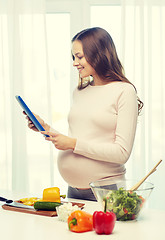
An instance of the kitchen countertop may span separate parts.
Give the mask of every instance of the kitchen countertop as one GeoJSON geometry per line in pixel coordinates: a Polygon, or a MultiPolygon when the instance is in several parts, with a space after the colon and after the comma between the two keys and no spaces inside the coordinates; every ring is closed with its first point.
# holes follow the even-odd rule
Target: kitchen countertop
{"type": "MultiPolygon", "coordinates": [[[[64,240],[80,240],[85,239],[95,240],[99,239],[124,240],[131,240],[129,239],[138,240],[165,240],[165,211],[143,208],[142,212],[137,221],[125,222],[116,222],[114,230],[111,235],[97,235],[94,231],[90,232],[80,233],[74,233],[69,231],[68,228],[67,223],[59,221],[57,217],[49,217],[30,214],[16,212],[10,211],[5,210],[0,206],[0,238],[6,240],[49,240],[53,239],[64,240]]],[[[71,199],[71,201],[80,202],[85,203],[85,211],[92,213],[96,210],[100,210],[99,204],[95,202],[87,201],[75,200],[71,199]]],[[[4,203],[0,202],[0,205],[4,203]]]]}

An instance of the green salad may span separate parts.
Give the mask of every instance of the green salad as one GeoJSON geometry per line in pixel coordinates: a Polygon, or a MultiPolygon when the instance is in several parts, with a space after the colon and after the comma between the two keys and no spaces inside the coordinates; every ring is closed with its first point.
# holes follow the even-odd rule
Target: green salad
{"type": "Polygon", "coordinates": [[[124,190],[125,189],[121,188],[118,190],[110,190],[106,196],[107,206],[108,211],[113,211],[116,215],[117,220],[124,221],[128,220],[132,220],[136,219],[137,216],[141,209],[144,202],[145,201],[143,197],[137,194],[136,192],[124,190]]]}

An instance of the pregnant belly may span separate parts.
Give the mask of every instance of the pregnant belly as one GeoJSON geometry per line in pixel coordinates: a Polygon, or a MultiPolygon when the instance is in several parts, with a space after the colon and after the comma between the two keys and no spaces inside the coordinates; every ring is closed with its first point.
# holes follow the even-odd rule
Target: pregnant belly
{"type": "Polygon", "coordinates": [[[58,168],[60,173],[63,178],[70,186],[80,188],[89,188],[89,183],[98,179],[113,175],[114,174],[123,172],[123,166],[110,163],[91,159],[84,157],[81,155],[73,153],[73,151],[69,150],[67,151],[62,151],[59,153],[58,160],[58,168]]]}
{"type": "Polygon", "coordinates": [[[62,151],[59,153],[58,160],[58,168],[60,173],[63,178],[68,184],[69,185],[73,187],[84,188],[89,188],[89,183],[92,178],[93,173],[92,175],[91,169],[90,169],[86,166],[90,160],[80,155],[76,154],[75,154],[71,151],[62,151]]]}

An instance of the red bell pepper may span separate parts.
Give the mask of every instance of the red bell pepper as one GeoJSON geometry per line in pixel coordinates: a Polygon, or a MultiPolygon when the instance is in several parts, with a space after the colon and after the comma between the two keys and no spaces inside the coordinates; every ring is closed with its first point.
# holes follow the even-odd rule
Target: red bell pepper
{"type": "Polygon", "coordinates": [[[102,211],[95,211],[93,215],[93,227],[96,233],[99,234],[107,234],[107,235],[112,233],[113,230],[115,225],[116,217],[115,213],[111,212],[107,212],[106,209],[107,204],[107,200],[105,198],[105,207],[104,212],[102,211]]]}

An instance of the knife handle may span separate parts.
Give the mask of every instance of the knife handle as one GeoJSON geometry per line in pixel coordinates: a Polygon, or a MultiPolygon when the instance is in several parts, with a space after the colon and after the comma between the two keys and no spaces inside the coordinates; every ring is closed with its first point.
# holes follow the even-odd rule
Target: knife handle
{"type": "Polygon", "coordinates": [[[0,196],[0,201],[2,201],[6,202],[8,199],[1,197],[0,196]]]}

